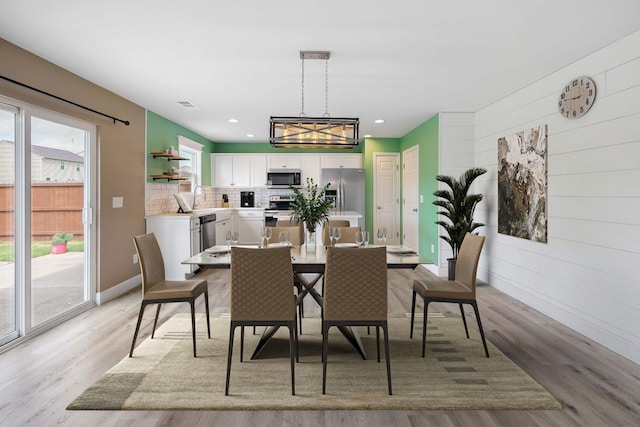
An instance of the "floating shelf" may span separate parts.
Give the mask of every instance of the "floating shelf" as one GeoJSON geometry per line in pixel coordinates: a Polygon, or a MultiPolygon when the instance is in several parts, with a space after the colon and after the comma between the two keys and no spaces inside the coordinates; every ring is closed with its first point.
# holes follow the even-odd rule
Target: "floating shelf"
{"type": "Polygon", "coordinates": [[[167,158],[167,161],[178,160],[189,160],[189,159],[173,154],[174,155],[163,152],[152,152],[151,154],[155,160],[155,158],[167,158]]]}
{"type": "Polygon", "coordinates": [[[151,177],[154,181],[157,180],[161,179],[174,180],[186,180],[186,178],[175,175],[151,175],[151,177]]]}

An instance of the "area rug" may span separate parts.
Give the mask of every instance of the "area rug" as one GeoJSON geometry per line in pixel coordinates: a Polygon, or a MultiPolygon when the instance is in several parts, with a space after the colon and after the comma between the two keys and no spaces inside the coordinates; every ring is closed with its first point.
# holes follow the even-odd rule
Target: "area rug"
{"type": "Polygon", "coordinates": [[[296,395],[291,395],[287,329],[282,327],[264,349],[257,360],[248,360],[259,337],[246,328],[244,363],[239,361],[239,327],[236,334],[229,396],[224,396],[229,328],[229,319],[222,317],[212,318],[212,339],[207,339],[205,317],[197,319],[197,358],[193,357],[189,314],[181,314],[173,317],[159,328],[154,338],[143,341],[135,350],[133,358],[126,357],[66,407],[73,410],[242,410],[400,409],[405,410],[448,409],[560,409],[561,405],[555,398],[489,342],[490,359],[485,357],[479,333],[470,327],[471,338],[467,340],[461,318],[428,317],[427,358],[421,358],[421,318],[417,323],[413,340],[409,339],[410,318],[389,318],[393,396],[388,396],[382,335],[381,339],[382,361],[377,363],[374,331],[368,336],[366,328],[357,328],[369,359],[363,360],[335,328],[331,328],[327,374],[327,394],[322,396],[322,378],[320,318],[303,318],[303,333],[300,337],[300,361],[295,365],[296,395]]]}

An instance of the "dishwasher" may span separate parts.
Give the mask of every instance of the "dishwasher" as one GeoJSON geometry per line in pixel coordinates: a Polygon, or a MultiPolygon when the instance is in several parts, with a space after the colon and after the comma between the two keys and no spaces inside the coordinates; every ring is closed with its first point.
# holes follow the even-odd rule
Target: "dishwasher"
{"type": "Polygon", "coordinates": [[[200,228],[200,251],[202,251],[215,245],[216,245],[216,226],[217,218],[216,214],[207,214],[199,218],[200,228]]]}
{"type": "Polygon", "coordinates": [[[238,209],[236,212],[236,228],[239,232],[239,238],[241,242],[249,244],[257,243],[258,245],[261,241],[261,229],[264,225],[264,218],[265,214],[263,209],[238,209]]]}

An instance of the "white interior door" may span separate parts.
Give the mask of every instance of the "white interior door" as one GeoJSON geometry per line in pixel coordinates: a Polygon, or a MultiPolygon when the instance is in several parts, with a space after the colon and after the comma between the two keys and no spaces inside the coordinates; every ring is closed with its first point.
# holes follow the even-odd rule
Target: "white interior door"
{"type": "Polygon", "coordinates": [[[403,244],[417,251],[419,247],[419,149],[417,145],[403,152],[403,220],[402,222],[403,244]]]}
{"type": "Polygon", "coordinates": [[[399,176],[399,153],[374,153],[374,199],[373,203],[374,209],[373,240],[378,243],[376,235],[377,230],[383,227],[387,229],[387,239],[386,243],[389,245],[396,245],[400,243],[400,210],[399,195],[400,191],[399,176]]]}

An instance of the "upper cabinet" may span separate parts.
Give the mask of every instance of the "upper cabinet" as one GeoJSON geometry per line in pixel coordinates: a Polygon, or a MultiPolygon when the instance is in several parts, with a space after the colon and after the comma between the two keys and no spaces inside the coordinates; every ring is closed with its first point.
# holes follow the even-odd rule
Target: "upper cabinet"
{"type": "Polygon", "coordinates": [[[300,156],[296,155],[282,154],[271,154],[267,156],[267,169],[301,169],[301,161],[300,156]]]}
{"type": "Polygon", "coordinates": [[[211,164],[213,169],[211,174],[214,187],[252,187],[251,178],[251,156],[228,154],[212,154],[212,159],[211,164]]]}
{"type": "Polygon", "coordinates": [[[306,187],[306,182],[307,178],[313,179],[315,183],[320,183],[320,156],[316,154],[311,154],[307,155],[300,155],[301,162],[302,182],[303,187],[306,187]]]}
{"type": "Polygon", "coordinates": [[[256,155],[246,154],[211,154],[211,168],[212,186],[221,188],[228,187],[241,187],[254,188],[266,186],[266,156],[257,154],[256,155]]]}
{"type": "Polygon", "coordinates": [[[354,153],[346,153],[344,154],[325,154],[321,155],[321,169],[328,168],[362,168],[362,155],[354,153]]]}
{"type": "Polygon", "coordinates": [[[267,169],[267,159],[266,155],[251,155],[252,169],[252,176],[251,174],[252,187],[261,188],[266,187],[267,169]]]}
{"type": "Polygon", "coordinates": [[[332,154],[320,154],[316,153],[304,154],[259,154],[225,153],[225,154],[211,154],[211,168],[212,186],[223,188],[233,187],[266,188],[266,175],[268,170],[289,169],[300,169],[302,173],[302,183],[305,187],[307,178],[312,178],[316,183],[320,183],[321,168],[362,168],[362,155],[358,153],[332,154]]]}

